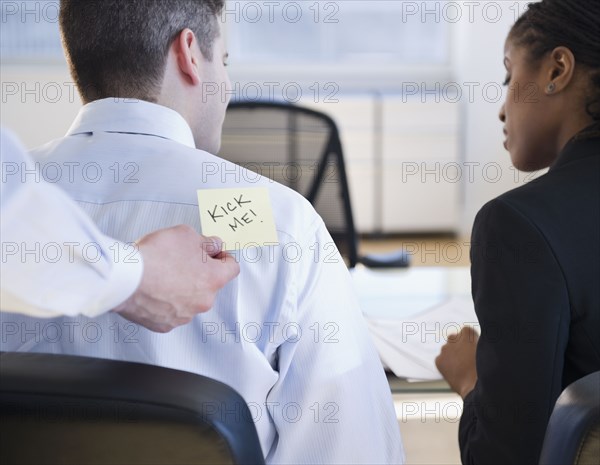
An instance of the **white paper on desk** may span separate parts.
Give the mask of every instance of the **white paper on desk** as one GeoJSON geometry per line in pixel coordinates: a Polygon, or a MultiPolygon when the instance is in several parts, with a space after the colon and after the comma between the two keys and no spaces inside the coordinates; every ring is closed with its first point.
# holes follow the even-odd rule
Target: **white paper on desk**
{"type": "Polygon", "coordinates": [[[456,333],[465,325],[473,326],[478,331],[478,325],[472,301],[469,296],[460,296],[451,298],[417,314],[399,319],[380,319],[367,317],[367,323],[380,357],[386,366],[390,368],[396,376],[418,380],[432,380],[441,379],[441,375],[435,366],[435,359],[446,342],[449,335],[456,333]]]}
{"type": "Polygon", "coordinates": [[[372,270],[358,265],[352,272],[353,285],[358,297],[363,313],[367,319],[384,319],[399,320],[427,311],[445,302],[452,296],[464,296],[470,298],[471,290],[469,269],[429,268],[414,268],[387,270],[372,270]]]}

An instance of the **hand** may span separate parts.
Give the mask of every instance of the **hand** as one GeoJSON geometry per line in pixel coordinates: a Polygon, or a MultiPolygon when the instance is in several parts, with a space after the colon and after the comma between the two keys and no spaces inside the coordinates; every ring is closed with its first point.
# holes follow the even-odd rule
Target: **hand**
{"type": "Polygon", "coordinates": [[[477,380],[477,376],[475,359],[477,344],[480,336],[470,327],[466,326],[458,334],[449,336],[446,344],[442,347],[440,355],[435,360],[436,366],[451,388],[456,392],[464,399],[469,392],[474,388],[477,380]]]}
{"type": "Polygon", "coordinates": [[[137,243],[144,262],[144,270],[140,286],[130,298],[114,310],[127,319],[156,332],[165,333],[181,325],[189,323],[195,315],[209,310],[213,305],[217,292],[239,274],[239,266],[232,256],[222,251],[222,241],[217,238],[207,238],[198,234],[189,226],[179,226],[150,234],[140,239],[137,243]]]}

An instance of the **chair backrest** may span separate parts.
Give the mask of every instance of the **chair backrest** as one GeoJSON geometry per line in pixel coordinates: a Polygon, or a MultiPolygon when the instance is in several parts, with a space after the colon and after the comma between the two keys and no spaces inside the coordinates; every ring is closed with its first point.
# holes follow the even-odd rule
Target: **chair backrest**
{"type": "Polygon", "coordinates": [[[596,371],[574,382],[565,389],[557,401],[549,421],[539,461],[540,465],[558,464],[563,465],[598,465],[600,461],[600,371],[596,371]]]}
{"type": "Polygon", "coordinates": [[[322,113],[287,103],[265,102],[234,102],[229,105],[223,129],[221,157],[274,180],[295,190],[309,200],[323,219],[336,244],[351,268],[357,264],[357,239],[341,142],[336,124],[330,117],[322,113]]]}
{"type": "Polygon", "coordinates": [[[133,465],[150,464],[263,464],[264,460],[253,419],[244,399],[227,385],[205,377],[180,371],[135,363],[51,354],[1,353],[0,361],[0,463],[5,464],[79,464],[133,465]]]}

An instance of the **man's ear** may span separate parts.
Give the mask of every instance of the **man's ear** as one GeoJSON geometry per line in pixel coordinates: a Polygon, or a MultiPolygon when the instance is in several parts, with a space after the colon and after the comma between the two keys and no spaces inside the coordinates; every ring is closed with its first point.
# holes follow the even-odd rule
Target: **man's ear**
{"type": "Polygon", "coordinates": [[[573,78],[576,63],[574,55],[567,47],[561,46],[556,48],[550,53],[549,64],[546,86],[545,90],[548,95],[562,91],[570,84],[573,78]]]}
{"type": "Polygon", "coordinates": [[[173,43],[174,50],[176,54],[178,66],[185,79],[189,81],[190,84],[197,85],[201,82],[200,77],[201,55],[195,34],[189,28],[185,28],[178,36],[173,43]]]}

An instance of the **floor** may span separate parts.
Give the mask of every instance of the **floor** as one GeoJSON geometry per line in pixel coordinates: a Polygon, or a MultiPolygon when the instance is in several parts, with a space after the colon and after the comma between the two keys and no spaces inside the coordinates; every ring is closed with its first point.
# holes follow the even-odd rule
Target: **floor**
{"type": "Polygon", "coordinates": [[[449,393],[447,394],[394,394],[394,403],[400,427],[406,458],[406,464],[415,465],[457,465],[461,464],[458,443],[458,424],[462,410],[462,401],[459,395],[449,393]]]}
{"type": "MultiPolygon", "coordinates": [[[[462,401],[458,395],[450,393],[412,394],[393,394],[394,402],[402,436],[406,457],[406,463],[410,465],[452,465],[461,463],[458,442],[458,424],[462,407],[462,401]]],[[[469,240],[447,236],[416,236],[388,239],[363,239],[360,244],[360,254],[392,252],[401,248],[411,253],[411,266],[469,266],[469,240]]]]}

